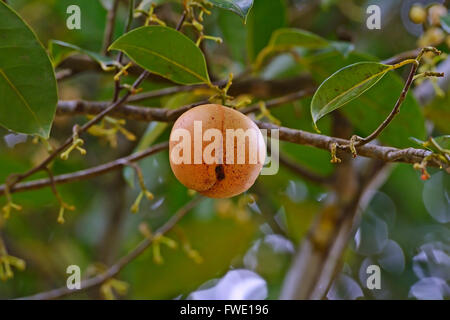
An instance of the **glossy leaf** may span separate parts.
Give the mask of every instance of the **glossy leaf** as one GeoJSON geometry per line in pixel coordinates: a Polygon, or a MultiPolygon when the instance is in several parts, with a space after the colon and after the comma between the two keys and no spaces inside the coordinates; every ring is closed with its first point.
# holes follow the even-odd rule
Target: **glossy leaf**
{"type": "Polygon", "coordinates": [[[253,5],[254,0],[210,0],[211,3],[217,7],[229,10],[235,13],[242,18],[245,22],[250,11],[253,5]]]}
{"type": "Polygon", "coordinates": [[[200,49],[187,37],[174,29],[162,26],[146,26],[134,30],[124,35],[118,39],[111,45],[110,49],[120,50],[127,54],[133,61],[150,72],[157,74],[170,80],[177,83],[183,84],[210,83],[204,56],[200,49]]]}
{"type": "Polygon", "coordinates": [[[13,131],[29,134],[36,134],[48,138],[55,112],[58,98],[55,76],[50,60],[44,48],[28,25],[4,2],[0,2],[0,120],[0,124],[13,131]]]}
{"type": "Polygon", "coordinates": [[[315,127],[318,120],[329,113],[341,107],[362,94],[378,82],[392,67],[384,64],[373,62],[361,62],[346,67],[338,71],[332,75],[322,83],[316,92],[311,103],[311,113],[315,127]]]}
{"type": "MultiPolygon", "coordinates": [[[[391,111],[399,96],[404,86],[404,81],[400,76],[393,72],[389,72],[383,80],[364,94],[350,102],[341,111],[350,121],[355,129],[355,134],[362,136],[366,136],[373,132],[391,111]]],[[[426,139],[425,121],[422,109],[413,95],[410,91],[402,105],[401,111],[379,137],[380,142],[393,146],[402,148],[412,146],[409,137],[413,136],[422,139],[426,139]]],[[[301,62],[309,71],[317,83],[321,83],[332,74],[336,71],[348,65],[364,61],[378,61],[375,57],[355,51],[351,53],[346,57],[334,50],[324,50],[323,52],[302,58],[301,62]]]]}
{"type": "Polygon", "coordinates": [[[57,40],[50,40],[48,48],[53,61],[53,65],[56,67],[64,60],[68,57],[74,54],[80,53],[86,55],[95,61],[98,62],[102,69],[106,71],[114,70],[118,63],[114,60],[110,58],[106,57],[94,52],[83,49],[75,45],[61,41],[57,40]]]}

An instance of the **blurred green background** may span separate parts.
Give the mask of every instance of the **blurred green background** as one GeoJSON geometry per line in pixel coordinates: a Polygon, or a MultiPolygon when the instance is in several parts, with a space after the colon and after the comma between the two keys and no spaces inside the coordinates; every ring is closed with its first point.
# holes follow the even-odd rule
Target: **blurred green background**
{"type": "MultiPolygon", "coordinates": [[[[302,180],[282,167],[276,176],[261,176],[249,192],[257,201],[250,206],[241,198],[219,201],[206,199],[184,218],[177,229],[166,235],[180,244],[175,250],[162,246],[163,265],[155,265],[151,249],[128,265],[117,278],[130,284],[128,293],[120,298],[131,299],[218,298],[277,298],[294,251],[322,206],[328,190],[302,180]],[[183,240],[200,253],[202,264],[192,260],[182,248],[183,240]]],[[[129,209],[140,190],[130,187],[120,170],[91,180],[57,186],[65,201],[76,206],[76,211],[66,213],[66,224],[57,224],[58,204],[50,189],[15,194],[13,199],[24,207],[23,211],[14,213],[8,221],[0,220],[3,236],[9,252],[27,261],[27,269],[6,282],[0,282],[0,298],[16,298],[66,285],[67,265],[79,265],[84,278],[95,273],[94,265],[112,263],[135,247],[143,237],[137,229],[143,221],[155,230],[193,196],[174,177],[169,167],[167,151],[140,161],[147,187],[155,196],[154,201],[143,200],[139,213],[131,214],[129,209]]],[[[450,179],[444,172],[430,168],[431,179],[424,183],[411,165],[398,164],[363,214],[361,225],[346,253],[344,267],[328,295],[329,299],[392,299],[449,297],[450,263],[449,201],[450,179]],[[382,268],[382,290],[365,289],[365,266],[378,263],[382,268]]],[[[218,79],[226,78],[229,71],[239,73],[267,43],[273,30],[285,26],[307,29],[331,40],[352,41],[356,50],[346,57],[334,52],[323,52],[305,59],[306,63],[300,64],[289,55],[283,55],[273,60],[261,73],[267,79],[280,79],[308,72],[319,83],[339,68],[357,61],[372,59],[385,59],[416,47],[422,30],[409,22],[407,13],[412,1],[306,1],[256,0],[246,26],[235,14],[214,8],[204,22],[207,33],[224,37],[224,45],[207,42],[206,50],[211,73],[218,79]],[[365,25],[364,10],[370,4],[378,4],[382,9],[382,30],[368,30],[365,25]]],[[[96,52],[101,50],[107,11],[98,0],[9,0],[11,5],[35,31],[44,45],[51,39],[59,39],[96,52]],[[82,14],[82,29],[70,31],[65,27],[66,9],[71,4],[79,4],[82,14]]],[[[407,139],[411,134],[421,139],[449,133],[450,105],[447,95],[422,108],[413,97],[399,117],[383,135],[382,142],[398,147],[415,146],[407,139]]],[[[400,93],[402,70],[394,81],[383,80],[373,91],[342,110],[354,125],[356,133],[362,135],[371,132],[386,115],[400,93]]],[[[55,175],[91,167],[131,153],[138,143],[119,137],[118,148],[111,148],[105,141],[88,135],[85,142],[89,153],[84,157],[74,153],[68,161],[57,160],[53,167],[55,175]]],[[[112,94],[112,73],[84,72],[59,84],[60,99],[109,100],[112,94]]],[[[31,138],[12,147],[7,144],[9,132],[0,127],[0,182],[12,172],[23,172],[45,156],[45,147],[31,143],[31,138]]],[[[292,158],[321,175],[334,172],[329,153],[308,147],[282,143],[282,149],[292,158]]],[[[273,114],[285,126],[313,131],[309,111],[310,98],[274,110],[273,114]]],[[[50,141],[61,141],[70,134],[72,124],[85,122],[85,117],[68,118],[56,117],[50,141]]],[[[145,107],[164,107],[184,104],[197,97],[185,94],[143,102],[145,107]]],[[[171,12],[180,12],[182,6],[176,1],[158,1],[163,3],[156,12],[172,24],[176,21],[171,12]]],[[[129,121],[127,129],[139,136],[146,132],[146,124],[129,121]]],[[[121,3],[115,34],[120,35],[126,16],[126,5],[121,3]]],[[[101,298],[99,290],[91,290],[69,298],[101,298]]],[[[170,84],[147,82],[144,90],[164,87],[170,84]]],[[[166,141],[171,127],[167,127],[157,141],[166,141]]],[[[320,126],[329,133],[329,119],[323,119],[320,126]]],[[[441,49],[449,51],[444,42],[441,49]]],[[[46,177],[43,173],[32,178],[46,177]]]]}

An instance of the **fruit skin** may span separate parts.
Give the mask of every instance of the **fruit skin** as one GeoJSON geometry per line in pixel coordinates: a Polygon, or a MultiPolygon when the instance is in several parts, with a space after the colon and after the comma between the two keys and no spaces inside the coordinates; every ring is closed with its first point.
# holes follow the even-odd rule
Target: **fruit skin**
{"type": "MultiPolygon", "coordinates": [[[[172,130],[170,139],[169,152],[170,164],[174,174],[180,182],[188,188],[198,191],[201,194],[213,198],[228,198],[241,194],[247,190],[253,185],[261,170],[265,159],[265,145],[263,137],[259,129],[253,121],[242,113],[227,107],[216,104],[208,104],[195,107],[184,113],[175,123],[172,130]],[[227,164],[226,135],[226,129],[240,129],[244,130],[251,129],[255,132],[256,141],[252,141],[252,143],[257,143],[258,148],[264,148],[264,159],[259,158],[256,164],[250,164],[248,159],[249,147],[247,142],[245,147],[246,157],[244,164],[227,164]],[[219,130],[222,134],[223,140],[222,146],[223,154],[223,164],[214,163],[210,164],[205,163],[202,157],[202,164],[193,164],[194,160],[194,121],[202,121],[203,135],[206,130],[214,128],[219,130]],[[181,140],[172,141],[173,137],[174,131],[181,128],[185,129],[190,133],[191,141],[191,164],[175,164],[172,158],[172,152],[174,148],[181,140]]],[[[202,138],[202,151],[213,141],[205,141],[202,138]]],[[[237,143],[235,142],[234,148],[235,156],[237,151],[237,143]]]]}
{"type": "Polygon", "coordinates": [[[410,10],[409,15],[410,18],[413,23],[418,24],[422,24],[426,21],[427,17],[427,13],[425,9],[420,5],[413,5],[410,10]]]}

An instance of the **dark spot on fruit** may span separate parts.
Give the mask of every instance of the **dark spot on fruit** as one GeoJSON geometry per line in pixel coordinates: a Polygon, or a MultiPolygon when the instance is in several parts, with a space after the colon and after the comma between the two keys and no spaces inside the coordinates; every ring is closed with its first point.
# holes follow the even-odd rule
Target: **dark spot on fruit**
{"type": "Polygon", "coordinates": [[[223,165],[217,165],[215,169],[216,177],[218,181],[220,181],[224,179],[225,177],[224,169],[223,165]]]}

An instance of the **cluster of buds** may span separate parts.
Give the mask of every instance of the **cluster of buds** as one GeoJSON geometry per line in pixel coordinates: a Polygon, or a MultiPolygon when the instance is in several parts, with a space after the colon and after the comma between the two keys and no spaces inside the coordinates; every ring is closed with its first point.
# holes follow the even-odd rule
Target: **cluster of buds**
{"type": "MultiPolygon", "coordinates": [[[[153,234],[149,226],[145,223],[141,223],[139,226],[139,230],[143,236],[152,241],[151,248],[152,246],[153,259],[154,263],[159,264],[163,264],[164,260],[161,253],[161,245],[164,245],[171,249],[177,249],[178,245],[176,241],[160,233],[153,234]]],[[[179,226],[175,226],[174,230],[180,240],[182,249],[191,260],[198,264],[203,263],[203,258],[197,250],[193,249],[191,244],[183,231],[179,226]]]]}
{"type": "Polygon", "coordinates": [[[25,269],[26,265],[25,261],[19,258],[9,255],[6,249],[6,247],[2,239],[0,237],[0,280],[5,281],[12,278],[14,274],[12,270],[13,267],[20,271],[22,271],[25,269]]]}
{"type": "MultiPolygon", "coordinates": [[[[330,162],[334,164],[336,164],[341,163],[341,159],[337,157],[337,152],[338,144],[334,142],[335,143],[331,143],[330,148],[331,155],[331,159],[330,162]]],[[[353,149],[352,152],[353,154],[356,154],[356,149],[353,153],[353,149]]],[[[354,148],[354,143],[353,146],[354,148]]]]}
{"type": "Polygon", "coordinates": [[[116,294],[120,296],[125,296],[127,293],[129,288],[129,284],[123,281],[113,278],[106,280],[100,287],[100,292],[102,296],[105,300],[115,300],[116,298],[116,294]]]}
{"type": "Polygon", "coordinates": [[[81,155],[84,155],[88,152],[82,147],[84,144],[84,140],[82,140],[79,136],[78,132],[79,128],[76,124],[73,129],[73,134],[72,143],[70,147],[60,155],[61,160],[66,160],[68,159],[71,152],[75,149],[79,151],[81,155]]]}
{"type": "Polygon", "coordinates": [[[171,249],[176,249],[178,246],[176,242],[172,239],[167,237],[160,233],[153,235],[148,224],[142,222],[139,226],[139,230],[147,239],[152,241],[151,248],[152,246],[153,259],[156,264],[163,264],[164,260],[161,254],[161,244],[165,245],[171,249]]]}
{"type": "MultiPolygon", "coordinates": [[[[119,280],[115,278],[109,278],[100,286],[99,290],[102,297],[106,300],[115,300],[119,296],[125,296],[127,293],[129,288],[129,284],[123,281],[119,280]]],[[[87,270],[87,274],[88,278],[92,278],[99,275],[104,274],[108,270],[107,266],[101,263],[94,263],[89,266],[87,270]]]]}
{"type": "Polygon", "coordinates": [[[2,209],[3,213],[3,217],[5,220],[9,218],[12,210],[21,211],[23,207],[13,202],[12,197],[10,191],[10,187],[11,181],[14,177],[15,176],[11,176],[9,177],[8,177],[5,183],[5,191],[6,203],[3,207],[2,209]]]}
{"type": "Polygon", "coordinates": [[[88,133],[95,136],[105,139],[109,143],[112,148],[116,148],[118,144],[117,139],[117,134],[120,133],[129,141],[136,141],[136,136],[125,128],[126,121],[122,119],[114,119],[110,117],[105,117],[98,125],[94,125],[88,129],[88,133]]]}
{"type": "Polygon", "coordinates": [[[437,46],[441,44],[445,41],[448,47],[450,47],[450,35],[446,34],[445,30],[443,30],[441,23],[441,18],[447,15],[448,10],[444,5],[440,4],[433,4],[429,6],[425,7],[420,4],[416,4],[411,7],[409,14],[411,21],[417,24],[421,24],[424,28],[424,34],[419,38],[418,43],[419,47],[433,46],[437,46]]]}
{"type": "Polygon", "coordinates": [[[225,218],[231,218],[235,220],[240,223],[243,223],[251,219],[249,208],[248,205],[255,203],[256,196],[252,194],[245,194],[240,197],[236,203],[229,199],[220,199],[215,202],[216,207],[216,211],[220,217],[225,218]]]}
{"type": "Polygon", "coordinates": [[[218,43],[222,43],[223,41],[221,38],[207,35],[204,34],[204,28],[203,24],[204,18],[204,14],[209,15],[212,13],[209,9],[213,6],[212,3],[206,0],[184,0],[184,6],[186,14],[186,20],[183,24],[183,26],[192,26],[197,32],[198,38],[196,43],[199,47],[203,40],[210,40],[214,41],[218,43]]]}
{"type": "Polygon", "coordinates": [[[131,162],[125,164],[128,165],[132,167],[135,171],[138,179],[141,190],[138,196],[134,202],[131,208],[131,212],[136,214],[139,210],[140,204],[144,196],[150,201],[154,200],[154,195],[149,191],[145,185],[143,174],[141,169],[137,164],[131,162]]]}
{"type": "Polygon", "coordinates": [[[259,105],[261,113],[256,118],[256,120],[260,120],[265,117],[266,118],[271,122],[279,126],[281,125],[281,121],[271,114],[268,108],[267,107],[265,102],[261,101],[260,103],[259,101],[259,105]]]}
{"type": "Polygon", "coordinates": [[[180,240],[182,249],[190,259],[194,261],[195,263],[199,264],[203,263],[203,258],[198,251],[192,248],[192,246],[187,237],[183,231],[179,226],[175,226],[174,230],[180,240]]]}

